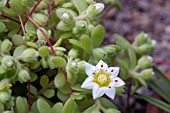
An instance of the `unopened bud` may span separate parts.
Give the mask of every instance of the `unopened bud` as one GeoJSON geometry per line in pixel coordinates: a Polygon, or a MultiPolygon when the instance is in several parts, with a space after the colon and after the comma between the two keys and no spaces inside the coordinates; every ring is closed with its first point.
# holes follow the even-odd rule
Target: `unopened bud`
{"type": "Polygon", "coordinates": [[[71,49],[68,54],[69,57],[73,59],[77,58],[78,56],[78,50],[74,49],[71,49]]]}
{"type": "Polygon", "coordinates": [[[152,78],[152,76],[154,73],[152,69],[146,69],[141,72],[141,77],[144,79],[148,79],[152,78]]]}
{"type": "Polygon", "coordinates": [[[18,74],[18,78],[21,83],[26,82],[29,80],[30,80],[30,75],[28,71],[26,70],[21,70],[18,74]]]}
{"type": "Polygon", "coordinates": [[[138,46],[139,45],[146,43],[148,39],[148,35],[142,32],[143,33],[138,34],[136,38],[134,43],[138,46]]]}
{"type": "Polygon", "coordinates": [[[22,61],[26,62],[31,63],[35,61],[39,55],[37,51],[36,50],[32,48],[27,48],[29,49],[24,50],[22,54],[21,53],[21,57],[22,61]]]}
{"type": "Polygon", "coordinates": [[[14,65],[14,60],[12,56],[4,56],[2,59],[2,67],[5,69],[9,69],[13,67],[14,65]]]}
{"type": "Polygon", "coordinates": [[[12,43],[12,42],[7,39],[5,39],[1,44],[1,51],[4,52],[9,52],[13,44],[12,43]]]}
{"type": "Polygon", "coordinates": [[[87,22],[83,20],[76,22],[76,28],[78,31],[82,31],[86,29],[87,27],[87,22]]]}
{"type": "Polygon", "coordinates": [[[151,45],[145,44],[142,45],[137,48],[137,52],[141,55],[147,54],[151,52],[153,50],[151,45]]]}
{"type": "Polygon", "coordinates": [[[29,42],[33,42],[36,38],[36,35],[34,31],[33,31],[26,33],[25,38],[24,36],[25,41],[29,42]]]}
{"type": "Polygon", "coordinates": [[[104,9],[104,4],[100,3],[95,3],[97,4],[91,5],[89,6],[86,12],[89,16],[94,17],[99,16],[104,9]]]}
{"type": "Polygon", "coordinates": [[[144,69],[152,66],[152,62],[153,60],[151,56],[145,56],[141,57],[138,61],[138,65],[137,65],[140,69],[144,69]]]}
{"type": "Polygon", "coordinates": [[[2,92],[0,92],[0,101],[4,103],[9,100],[11,95],[8,93],[4,91],[2,92]]]}
{"type": "Polygon", "coordinates": [[[62,17],[62,21],[67,24],[71,24],[74,20],[73,15],[72,15],[69,13],[63,13],[62,17]]]}

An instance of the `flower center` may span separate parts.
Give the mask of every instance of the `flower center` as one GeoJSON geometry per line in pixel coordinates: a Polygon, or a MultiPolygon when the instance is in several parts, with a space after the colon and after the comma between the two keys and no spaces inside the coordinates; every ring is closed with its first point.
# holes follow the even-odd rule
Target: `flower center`
{"type": "Polygon", "coordinates": [[[109,87],[110,81],[111,83],[110,74],[104,71],[105,70],[101,70],[97,73],[94,73],[94,78],[93,82],[97,83],[99,86],[100,87],[109,87]]]}

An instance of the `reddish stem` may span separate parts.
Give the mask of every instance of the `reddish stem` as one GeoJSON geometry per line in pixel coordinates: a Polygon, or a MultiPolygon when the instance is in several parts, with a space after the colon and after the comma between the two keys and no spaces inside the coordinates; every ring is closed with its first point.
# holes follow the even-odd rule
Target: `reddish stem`
{"type": "MultiPolygon", "coordinates": [[[[29,14],[30,17],[32,15],[34,11],[41,2],[43,0],[39,0],[35,6],[34,6],[29,14]]],[[[22,28],[21,25],[16,34],[20,34],[18,33],[20,32],[22,28]]],[[[27,17],[23,23],[24,26],[28,20],[28,19],[27,17]]]]}
{"type": "Polygon", "coordinates": [[[39,29],[44,36],[47,41],[47,42],[51,49],[53,54],[54,54],[55,57],[56,55],[54,48],[52,46],[51,42],[50,42],[48,37],[45,33],[41,28],[40,26],[39,28],[39,26],[33,19],[29,17],[30,16],[25,13],[26,17],[39,29]]]}
{"type": "Polygon", "coordinates": [[[170,61],[158,60],[156,60],[152,61],[156,64],[161,64],[170,65],[170,61]]]}
{"type": "MultiPolygon", "coordinates": [[[[25,14],[30,21],[39,29],[46,39],[48,43],[48,44],[50,47],[54,56],[56,56],[56,54],[53,47],[52,48],[51,42],[50,42],[48,37],[45,33],[36,23],[36,22],[27,15],[25,14]]],[[[63,68],[60,68],[60,69],[64,75],[65,78],[68,85],[70,91],[70,95],[72,95],[72,90],[69,82],[68,81],[66,73],[63,68]]]]}
{"type": "Polygon", "coordinates": [[[19,24],[20,24],[20,22],[12,18],[2,14],[1,16],[8,19],[13,21],[19,24]]]}
{"type": "Polygon", "coordinates": [[[67,77],[66,73],[63,68],[60,68],[60,69],[62,72],[66,80],[68,87],[70,91],[70,95],[72,95],[72,89],[67,77]]]}
{"type": "Polygon", "coordinates": [[[24,35],[24,37],[26,33],[25,32],[24,26],[21,18],[19,14],[18,17],[20,21],[21,25],[24,35]]]}
{"type": "Polygon", "coordinates": [[[48,16],[46,18],[45,22],[43,23],[43,27],[46,25],[51,13],[51,11],[54,6],[54,2],[53,0],[49,6],[48,11],[47,9],[48,16]]]}
{"type": "Polygon", "coordinates": [[[29,79],[27,84],[28,86],[28,103],[29,111],[31,111],[31,102],[30,89],[30,81],[29,79]]]}

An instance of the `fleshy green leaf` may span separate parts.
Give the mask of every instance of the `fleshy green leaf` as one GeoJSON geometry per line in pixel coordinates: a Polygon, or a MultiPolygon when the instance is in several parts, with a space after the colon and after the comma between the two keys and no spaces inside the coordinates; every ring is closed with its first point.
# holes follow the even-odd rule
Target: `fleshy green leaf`
{"type": "Polygon", "coordinates": [[[52,60],[55,66],[58,67],[65,67],[66,65],[66,60],[64,58],[57,56],[58,57],[54,57],[52,60]]]}
{"type": "Polygon", "coordinates": [[[52,108],[52,113],[62,113],[63,109],[63,105],[60,101],[59,103],[56,103],[52,108]]]}
{"type": "Polygon", "coordinates": [[[35,87],[32,85],[30,85],[30,92],[35,95],[37,95],[37,91],[36,87],[35,87]]]}
{"type": "Polygon", "coordinates": [[[52,112],[51,108],[48,103],[44,100],[42,99],[38,99],[37,104],[38,111],[41,113],[51,113],[52,112]]]}
{"type": "Polygon", "coordinates": [[[13,41],[14,45],[19,45],[23,43],[23,37],[20,35],[14,35],[12,38],[12,43],[13,41]]]}
{"type": "Polygon", "coordinates": [[[26,49],[28,48],[24,45],[20,45],[22,46],[18,46],[14,51],[13,56],[14,58],[20,56],[22,52],[26,49]]]}
{"type": "Polygon", "coordinates": [[[92,54],[93,46],[93,45],[91,40],[88,36],[84,35],[81,37],[81,41],[83,49],[89,54],[91,55],[92,54]]]}
{"type": "Polygon", "coordinates": [[[130,68],[133,69],[135,68],[137,60],[137,58],[134,50],[130,49],[128,50],[130,61],[130,68]]]}
{"type": "Polygon", "coordinates": [[[91,106],[84,111],[83,113],[92,113],[93,110],[96,109],[96,108],[97,107],[95,103],[93,106],[91,106]]]}
{"type": "Polygon", "coordinates": [[[78,107],[75,101],[71,98],[69,99],[68,99],[64,106],[63,111],[62,113],[79,113],[78,107]]]}
{"type": "Polygon", "coordinates": [[[16,109],[17,113],[27,113],[28,109],[27,100],[26,99],[21,97],[17,97],[16,102],[16,109]]]}
{"type": "Polygon", "coordinates": [[[130,48],[131,46],[129,42],[123,37],[117,34],[115,34],[114,37],[116,39],[116,43],[121,47],[126,50],[130,48]]]}
{"type": "Polygon", "coordinates": [[[6,25],[4,23],[0,22],[0,33],[4,31],[6,29],[6,25]]]}
{"type": "Polygon", "coordinates": [[[79,15],[80,14],[87,9],[87,4],[85,0],[72,0],[72,1],[74,5],[77,9],[79,11],[79,15]]]}
{"type": "Polygon", "coordinates": [[[64,76],[63,73],[59,72],[61,73],[59,73],[55,76],[54,83],[57,88],[64,86],[64,85],[66,81],[64,76]]]}
{"type": "Polygon", "coordinates": [[[92,32],[91,38],[92,38],[93,47],[95,48],[99,46],[100,46],[100,45],[102,42],[104,38],[105,32],[105,28],[104,30],[103,26],[99,25],[97,26],[96,26],[92,32]]]}
{"type": "Polygon", "coordinates": [[[26,25],[25,23],[25,28],[26,32],[28,32],[35,31],[35,33],[37,29],[36,28],[34,24],[33,25],[31,21],[27,21],[26,25]]]}
{"type": "Polygon", "coordinates": [[[63,31],[71,31],[74,26],[74,24],[66,24],[61,21],[60,21],[57,26],[57,29],[63,31]]]}
{"type": "Polygon", "coordinates": [[[4,106],[0,101],[0,112],[3,112],[4,110],[4,106]]]}
{"type": "Polygon", "coordinates": [[[47,75],[43,75],[42,77],[41,75],[40,82],[40,83],[43,88],[47,86],[49,82],[49,79],[47,75]]]}
{"type": "Polygon", "coordinates": [[[101,98],[99,99],[101,103],[101,105],[105,108],[116,108],[116,107],[112,102],[105,98],[101,98]]]}
{"type": "Polygon", "coordinates": [[[79,47],[82,48],[82,44],[77,40],[73,39],[69,39],[69,41],[70,43],[79,47]]]}
{"type": "Polygon", "coordinates": [[[137,94],[138,97],[147,101],[152,104],[153,104],[162,109],[168,112],[170,112],[170,105],[165,103],[164,102],[154,98],[147,96],[139,94],[137,94]]]}
{"type": "Polygon", "coordinates": [[[46,90],[42,93],[45,97],[49,98],[52,98],[55,94],[55,93],[54,89],[48,89],[46,90]]]}

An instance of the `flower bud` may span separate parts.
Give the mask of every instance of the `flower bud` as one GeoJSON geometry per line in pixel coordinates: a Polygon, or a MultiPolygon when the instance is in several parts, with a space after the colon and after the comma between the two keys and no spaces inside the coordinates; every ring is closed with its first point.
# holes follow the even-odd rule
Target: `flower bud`
{"type": "Polygon", "coordinates": [[[39,13],[35,14],[33,14],[33,19],[37,24],[41,26],[42,24],[43,26],[43,22],[44,23],[46,19],[46,15],[39,13]]]}
{"type": "Polygon", "coordinates": [[[87,9],[86,13],[90,16],[94,17],[99,16],[104,9],[104,4],[100,3],[97,3],[93,5],[90,5],[87,9]]]}
{"type": "Polygon", "coordinates": [[[22,61],[26,62],[31,63],[35,61],[39,55],[37,51],[36,50],[32,48],[27,48],[29,49],[24,50],[22,54],[21,53],[21,57],[22,61]]]}
{"type": "Polygon", "coordinates": [[[154,73],[152,69],[146,69],[141,72],[141,77],[144,79],[148,79],[152,78],[152,76],[154,73]]]}
{"type": "Polygon", "coordinates": [[[152,50],[152,49],[151,45],[145,44],[142,45],[137,48],[137,52],[141,55],[143,55],[151,52],[152,50]]]}
{"type": "Polygon", "coordinates": [[[116,53],[116,49],[114,45],[106,45],[108,46],[104,46],[103,48],[106,52],[108,55],[115,55],[116,53]]]}
{"type": "Polygon", "coordinates": [[[12,42],[7,39],[5,39],[1,44],[1,51],[4,52],[9,52],[13,44],[12,43],[12,42]]]}
{"type": "Polygon", "coordinates": [[[0,92],[0,101],[4,103],[10,99],[11,95],[4,91],[2,92],[0,92]]]}
{"type": "Polygon", "coordinates": [[[0,91],[7,89],[5,88],[10,88],[11,86],[11,84],[9,84],[9,80],[8,79],[4,79],[0,81],[0,91]]]}
{"type": "Polygon", "coordinates": [[[43,46],[38,49],[39,56],[44,57],[48,55],[49,54],[49,50],[47,46],[43,46]]]}
{"type": "Polygon", "coordinates": [[[26,33],[25,38],[24,36],[25,41],[29,42],[33,42],[36,38],[36,35],[34,31],[33,31],[26,33]]]}
{"type": "Polygon", "coordinates": [[[18,74],[18,78],[21,83],[26,82],[30,79],[30,75],[28,71],[26,70],[21,70],[18,74]]]}
{"type": "Polygon", "coordinates": [[[73,59],[77,58],[78,56],[78,50],[74,49],[71,49],[68,54],[69,57],[73,59]]]}
{"type": "Polygon", "coordinates": [[[69,13],[63,13],[62,17],[62,21],[67,24],[69,24],[73,23],[74,20],[73,15],[72,15],[69,13]]]}
{"type": "Polygon", "coordinates": [[[148,55],[142,57],[138,60],[138,64],[137,67],[141,68],[139,69],[144,69],[152,66],[152,62],[153,60],[151,56],[146,56],[148,55]]]}
{"type": "Polygon", "coordinates": [[[87,22],[83,20],[76,22],[76,28],[78,31],[82,31],[86,29],[87,27],[87,22]]]}
{"type": "Polygon", "coordinates": [[[138,35],[137,36],[134,43],[137,45],[140,45],[146,43],[148,39],[148,35],[142,32],[143,33],[141,33],[138,35]]]}
{"type": "Polygon", "coordinates": [[[9,69],[13,67],[14,65],[14,61],[13,57],[9,56],[4,56],[2,59],[2,67],[5,69],[9,69]]]}

